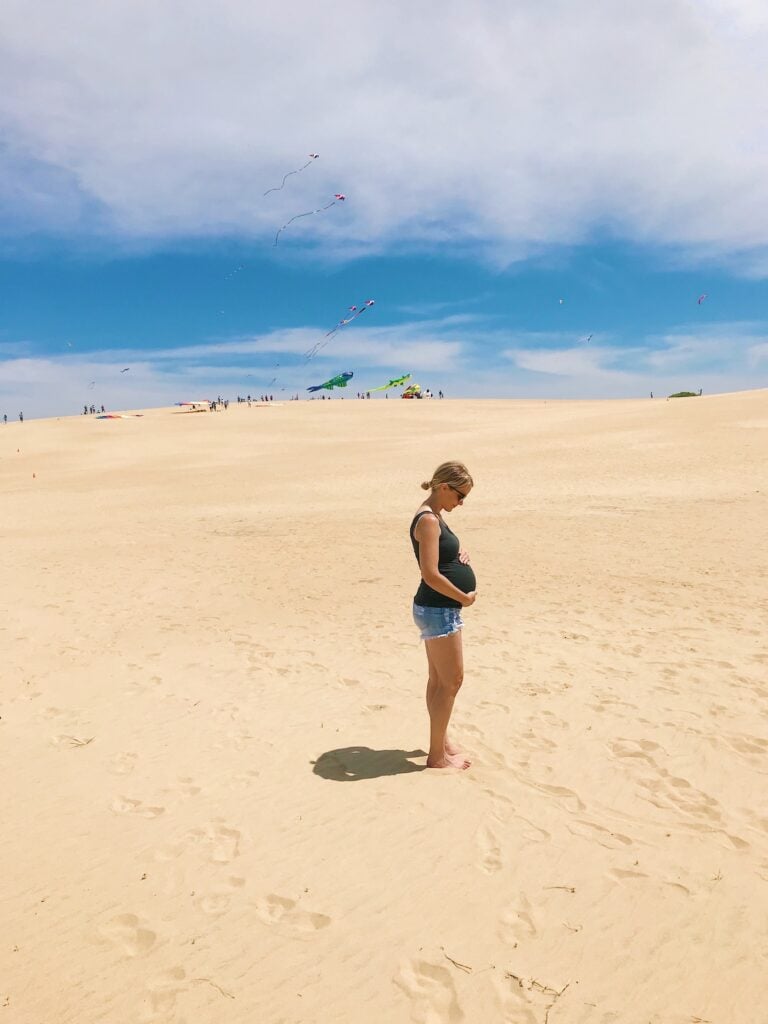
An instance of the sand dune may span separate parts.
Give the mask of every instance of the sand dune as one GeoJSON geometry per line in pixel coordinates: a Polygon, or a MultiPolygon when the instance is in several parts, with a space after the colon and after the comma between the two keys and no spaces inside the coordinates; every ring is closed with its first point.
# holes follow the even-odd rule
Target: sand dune
{"type": "Polygon", "coordinates": [[[87,417],[10,424],[0,431],[3,555],[0,889],[3,893],[0,1008],[16,1024],[311,1024],[507,1022],[511,1024],[756,1024],[768,1003],[768,390],[674,401],[560,402],[300,402],[187,417],[150,409],[143,418],[100,421],[87,417]],[[409,615],[418,575],[406,532],[425,477],[446,457],[466,460],[477,485],[450,521],[473,559],[480,596],[465,616],[466,681],[457,703],[456,730],[475,760],[467,773],[426,771],[425,660],[409,615]]]}

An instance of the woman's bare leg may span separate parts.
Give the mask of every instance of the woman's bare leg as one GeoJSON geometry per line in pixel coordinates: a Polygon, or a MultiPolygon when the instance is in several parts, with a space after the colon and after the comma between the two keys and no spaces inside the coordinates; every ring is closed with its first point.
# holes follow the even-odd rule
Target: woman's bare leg
{"type": "Polygon", "coordinates": [[[430,721],[430,747],[427,763],[427,767],[440,768],[453,767],[468,768],[471,763],[460,755],[449,755],[446,750],[446,735],[456,695],[463,682],[463,658],[461,630],[447,636],[426,640],[432,685],[428,684],[428,706],[430,721]]]}
{"type": "MultiPolygon", "coordinates": [[[[429,645],[425,643],[429,669],[429,674],[426,693],[426,704],[431,717],[431,707],[434,694],[438,685],[438,675],[437,670],[431,658],[429,645]]],[[[460,755],[462,751],[456,744],[452,742],[446,732],[445,743],[445,751],[447,755],[452,756],[460,755]]]]}

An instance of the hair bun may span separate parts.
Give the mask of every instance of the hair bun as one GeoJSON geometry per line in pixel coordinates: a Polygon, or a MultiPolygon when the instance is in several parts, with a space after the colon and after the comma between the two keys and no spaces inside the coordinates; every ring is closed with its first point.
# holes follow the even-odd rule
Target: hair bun
{"type": "Polygon", "coordinates": [[[422,489],[427,490],[431,490],[431,483],[427,481],[423,481],[420,485],[422,489]]]}

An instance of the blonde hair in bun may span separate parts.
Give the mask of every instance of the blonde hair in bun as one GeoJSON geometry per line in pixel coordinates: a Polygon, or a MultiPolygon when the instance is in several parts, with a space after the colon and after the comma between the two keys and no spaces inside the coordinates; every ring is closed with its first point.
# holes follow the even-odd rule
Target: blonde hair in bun
{"type": "Polygon", "coordinates": [[[458,487],[473,486],[473,480],[465,465],[457,461],[449,461],[439,465],[429,481],[423,481],[420,486],[425,490],[435,490],[439,485],[444,483],[458,487]]]}

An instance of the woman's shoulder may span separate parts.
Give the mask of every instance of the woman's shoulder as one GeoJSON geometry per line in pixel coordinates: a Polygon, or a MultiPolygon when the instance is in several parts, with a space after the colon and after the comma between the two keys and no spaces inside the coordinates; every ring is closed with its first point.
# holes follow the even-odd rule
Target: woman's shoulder
{"type": "Polygon", "coordinates": [[[414,515],[411,525],[413,532],[420,531],[425,528],[428,532],[440,528],[441,520],[437,513],[427,507],[421,506],[414,515]]]}

